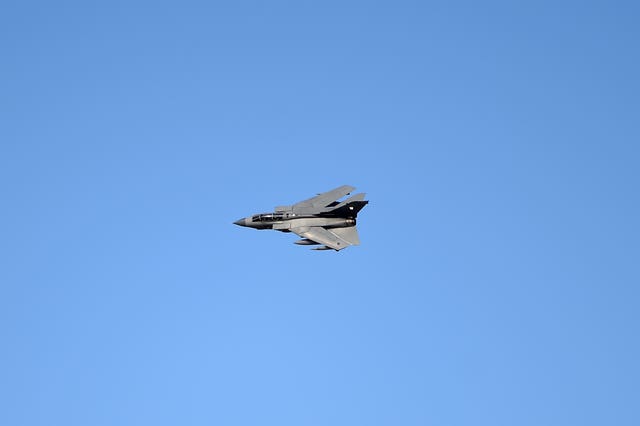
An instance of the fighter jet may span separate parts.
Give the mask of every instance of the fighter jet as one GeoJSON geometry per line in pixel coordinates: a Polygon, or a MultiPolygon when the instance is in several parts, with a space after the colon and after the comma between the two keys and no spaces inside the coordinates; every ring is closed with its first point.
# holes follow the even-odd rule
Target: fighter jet
{"type": "Polygon", "coordinates": [[[294,242],[300,245],[322,245],[313,250],[328,250],[332,249],[338,251],[353,245],[359,245],[360,241],[356,228],[356,217],[359,211],[367,204],[364,193],[357,194],[341,202],[337,200],[353,192],[355,187],[345,185],[292,205],[275,207],[275,212],[259,214],[240,219],[234,222],[236,225],[258,229],[271,229],[283,232],[292,232],[303,238],[294,242]]]}

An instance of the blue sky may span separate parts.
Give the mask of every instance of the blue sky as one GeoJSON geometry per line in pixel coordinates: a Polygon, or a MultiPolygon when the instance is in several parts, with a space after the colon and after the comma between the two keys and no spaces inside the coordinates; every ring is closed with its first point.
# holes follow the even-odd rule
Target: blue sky
{"type": "Polygon", "coordinates": [[[640,423],[639,161],[640,71],[638,48],[640,8],[632,2],[174,2],[5,2],[0,7],[0,186],[2,190],[0,237],[0,423],[8,425],[520,425],[636,425],[640,423]],[[339,252],[315,252],[293,244],[293,235],[233,227],[236,218],[288,204],[343,184],[353,184],[371,200],[358,219],[362,245],[339,252]]]}

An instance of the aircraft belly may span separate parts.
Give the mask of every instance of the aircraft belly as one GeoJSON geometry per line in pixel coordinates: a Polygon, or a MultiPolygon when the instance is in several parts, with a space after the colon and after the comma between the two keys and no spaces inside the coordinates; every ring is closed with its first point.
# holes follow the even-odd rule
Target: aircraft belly
{"type": "Polygon", "coordinates": [[[288,221],[290,224],[289,228],[302,227],[310,227],[321,226],[327,228],[350,226],[352,226],[356,223],[343,218],[317,217],[309,217],[307,218],[301,218],[291,219],[288,221]]]}

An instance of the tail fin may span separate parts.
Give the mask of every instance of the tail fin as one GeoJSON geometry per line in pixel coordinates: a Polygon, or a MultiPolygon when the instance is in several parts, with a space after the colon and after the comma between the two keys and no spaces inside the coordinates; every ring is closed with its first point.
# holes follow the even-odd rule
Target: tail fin
{"type": "Polygon", "coordinates": [[[368,201],[364,200],[366,194],[361,193],[355,195],[340,203],[325,210],[325,213],[332,215],[343,217],[356,217],[358,213],[364,206],[368,204],[368,201]]]}

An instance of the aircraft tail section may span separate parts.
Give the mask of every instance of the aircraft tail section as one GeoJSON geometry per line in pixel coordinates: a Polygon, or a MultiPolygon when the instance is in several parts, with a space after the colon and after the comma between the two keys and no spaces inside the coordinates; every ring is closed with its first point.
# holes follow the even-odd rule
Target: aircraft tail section
{"type": "Polygon", "coordinates": [[[344,217],[356,217],[359,211],[367,205],[368,201],[364,200],[366,194],[362,193],[355,195],[340,203],[325,210],[324,213],[337,216],[344,217]]]}

